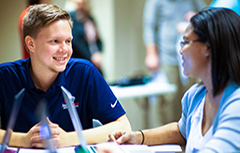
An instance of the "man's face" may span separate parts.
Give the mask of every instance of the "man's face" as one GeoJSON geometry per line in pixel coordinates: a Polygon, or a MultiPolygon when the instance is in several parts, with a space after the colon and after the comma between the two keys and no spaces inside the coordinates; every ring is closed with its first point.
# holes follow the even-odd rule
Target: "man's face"
{"type": "Polygon", "coordinates": [[[41,69],[43,70],[57,72],[61,72],[65,70],[67,63],[69,60],[72,54],[72,30],[67,20],[58,20],[43,28],[40,31],[35,39],[33,39],[34,44],[34,48],[31,54],[31,59],[32,65],[37,67],[37,69],[41,69]]]}

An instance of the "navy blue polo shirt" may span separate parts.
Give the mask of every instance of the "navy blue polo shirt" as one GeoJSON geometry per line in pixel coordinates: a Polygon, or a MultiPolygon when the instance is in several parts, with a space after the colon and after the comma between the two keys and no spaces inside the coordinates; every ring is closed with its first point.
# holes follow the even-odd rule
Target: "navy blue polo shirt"
{"type": "Polygon", "coordinates": [[[117,119],[121,116],[125,114],[125,112],[120,103],[119,103],[104,79],[97,69],[88,61],[83,59],[70,59],[66,67],[66,70],[60,73],[49,89],[45,92],[36,88],[30,75],[29,68],[31,63],[30,59],[23,59],[17,61],[0,64],[0,112],[2,125],[2,129],[6,129],[7,124],[9,119],[14,100],[14,96],[23,88],[25,88],[25,93],[16,121],[14,129],[15,132],[28,132],[30,128],[37,124],[40,120],[36,114],[36,110],[41,100],[46,100],[47,104],[48,118],[54,123],[58,124],[64,131],[74,131],[72,123],[67,109],[68,109],[63,97],[60,86],[64,86],[75,98],[74,104],[78,113],[84,129],[92,128],[92,119],[98,119],[104,124],[108,123],[117,119]]]}

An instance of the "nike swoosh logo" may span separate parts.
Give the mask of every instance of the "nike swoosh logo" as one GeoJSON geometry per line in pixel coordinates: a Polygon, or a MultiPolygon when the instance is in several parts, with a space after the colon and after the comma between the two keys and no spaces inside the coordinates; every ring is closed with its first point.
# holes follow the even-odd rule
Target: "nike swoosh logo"
{"type": "Polygon", "coordinates": [[[111,107],[114,108],[116,106],[117,102],[117,100],[116,100],[113,105],[111,102],[111,107]]]}

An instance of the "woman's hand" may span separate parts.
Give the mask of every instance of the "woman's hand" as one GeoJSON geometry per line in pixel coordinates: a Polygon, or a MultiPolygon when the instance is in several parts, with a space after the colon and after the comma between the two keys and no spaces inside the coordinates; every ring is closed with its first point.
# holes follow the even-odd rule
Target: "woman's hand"
{"type": "Polygon", "coordinates": [[[142,139],[141,137],[141,133],[139,131],[135,132],[123,131],[116,131],[112,132],[109,136],[110,141],[113,141],[117,143],[118,144],[140,144],[142,139]]]}

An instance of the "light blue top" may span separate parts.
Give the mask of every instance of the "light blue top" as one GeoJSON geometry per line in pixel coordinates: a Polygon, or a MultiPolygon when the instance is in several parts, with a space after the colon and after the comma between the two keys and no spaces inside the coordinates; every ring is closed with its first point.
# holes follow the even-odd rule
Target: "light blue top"
{"type": "Polygon", "coordinates": [[[184,16],[188,11],[193,11],[197,12],[204,8],[205,4],[200,0],[147,0],[144,7],[143,24],[143,37],[145,45],[150,43],[154,43],[158,45],[159,53],[161,64],[166,65],[178,65],[176,46],[179,34],[175,26],[180,22],[185,21],[184,16]]]}
{"type": "Polygon", "coordinates": [[[210,127],[204,135],[203,136],[202,129],[203,111],[205,103],[206,95],[203,99],[202,97],[202,101],[197,109],[194,109],[194,112],[192,112],[191,125],[191,130],[188,137],[188,141],[186,145],[185,152],[188,153],[197,152],[203,148],[208,142],[212,137],[212,133],[213,126],[211,125],[210,127]]]}
{"type": "MultiPolygon", "coordinates": [[[[215,117],[212,125],[213,127],[212,133],[213,135],[209,142],[204,146],[200,152],[208,153],[217,152],[240,152],[240,86],[234,83],[229,83],[225,89],[221,98],[218,111],[215,117]]],[[[191,123],[191,119],[194,111],[199,106],[206,94],[206,88],[202,85],[195,84],[186,92],[182,99],[182,116],[178,123],[180,131],[184,138],[188,141],[189,134],[192,127],[191,123]]]]}
{"type": "Polygon", "coordinates": [[[240,15],[240,0],[213,0],[213,1],[210,5],[209,7],[211,8],[214,7],[223,7],[228,8],[234,11],[239,15],[240,15]]]}

